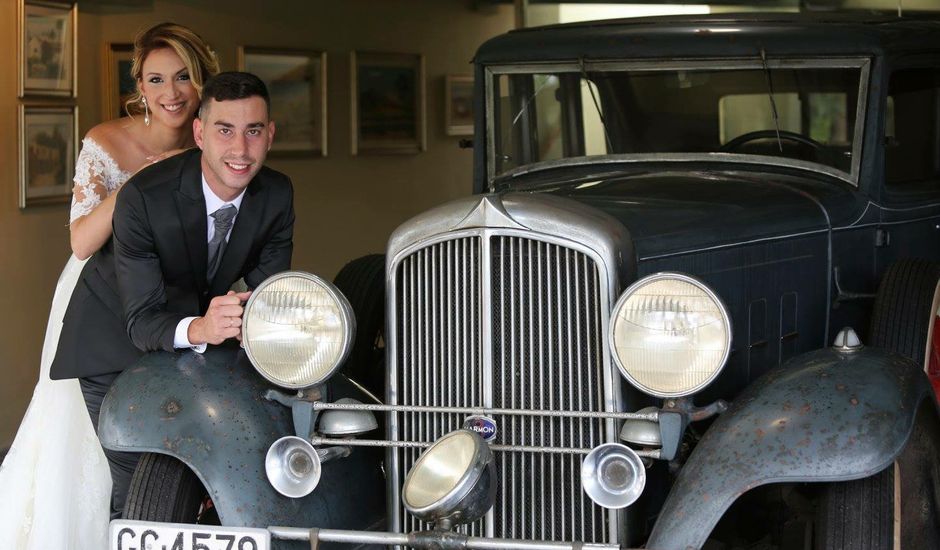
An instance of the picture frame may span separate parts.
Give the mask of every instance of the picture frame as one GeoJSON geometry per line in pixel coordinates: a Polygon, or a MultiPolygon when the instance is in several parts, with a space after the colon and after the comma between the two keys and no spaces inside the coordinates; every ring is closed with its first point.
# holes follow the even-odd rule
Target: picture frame
{"type": "Polygon", "coordinates": [[[18,0],[18,35],[19,97],[38,96],[77,97],[77,4],[69,2],[18,0]]]}
{"type": "Polygon", "coordinates": [[[413,154],[425,151],[427,147],[425,121],[426,100],[425,95],[425,62],[422,54],[363,52],[352,51],[350,55],[351,93],[351,154],[413,154]]]}
{"type": "Polygon", "coordinates": [[[38,205],[68,202],[71,196],[75,165],[78,151],[78,106],[35,105],[20,104],[18,114],[19,172],[19,208],[25,208],[38,205]]]}
{"type": "Polygon", "coordinates": [[[473,136],[474,123],[473,102],[473,75],[446,75],[445,80],[445,110],[444,114],[445,128],[445,133],[450,136],[473,136]]]}
{"type": "Polygon", "coordinates": [[[268,156],[275,157],[327,157],[327,57],[325,51],[239,46],[237,53],[238,69],[257,75],[266,84],[271,100],[271,119],[275,122],[276,134],[268,156]]]}
{"type": "Polygon", "coordinates": [[[104,67],[102,73],[104,77],[104,88],[106,92],[104,96],[105,104],[103,109],[105,120],[128,116],[125,104],[127,100],[136,90],[137,84],[131,73],[131,68],[133,61],[133,44],[127,43],[109,43],[105,45],[104,57],[104,67]]]}

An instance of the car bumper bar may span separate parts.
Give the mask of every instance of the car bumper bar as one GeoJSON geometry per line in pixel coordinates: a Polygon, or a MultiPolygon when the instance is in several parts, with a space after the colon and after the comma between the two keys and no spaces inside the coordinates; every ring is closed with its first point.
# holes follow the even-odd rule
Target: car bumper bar
{"type": "Polygon", "coordinates": [[[402,533],[325,529],[311,529],[273,526],[268,529],[274,539],[298,541],[311,541],[311,548],[316,548],[317,544],[323,542],[356,544],[396,545],[427,550],[435,549],[444,550],[629,550],[615,544],[598,544],[575,542],[541,541],[497,538],[473,537],[449,531],[425,531],[409,533],[402,533]]]}
{"type": "MultiPolygon", "coordinates": [[[[434,443],[422,442],[379,440],[312,437],[308,441],[315,446],[377,447],[414,448],[424,449],[429,447],[434,443]]],[[[529,452],[549,454],[587,455],[593,449],[573,447],[557,447],[491,444],[490,449],[494,451],[511,452],[529,452]]],[[[638,456],[657,459],[661,458],[661,452],[657,449],[635,449],[638,456]]]]}

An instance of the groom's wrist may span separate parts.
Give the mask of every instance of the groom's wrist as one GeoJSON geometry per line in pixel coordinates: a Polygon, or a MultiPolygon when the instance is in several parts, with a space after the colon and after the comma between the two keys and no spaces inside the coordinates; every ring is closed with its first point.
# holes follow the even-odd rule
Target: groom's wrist
{"type": "Polygon", "coordinates": [[[205,320],[203,317],[188,317],[181,320],[177,330],[177,335],[175,347],[184,348],[204,345],[208,342],[203,331],[205,320]]]}

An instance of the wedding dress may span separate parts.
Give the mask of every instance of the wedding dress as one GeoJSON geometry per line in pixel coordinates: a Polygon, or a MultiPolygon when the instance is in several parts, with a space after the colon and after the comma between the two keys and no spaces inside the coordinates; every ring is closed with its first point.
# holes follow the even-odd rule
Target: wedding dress
{"type": "MultiPolygon", "coordinates": [[[[39,380],[15,439],[0,468],[0,548],[21,550],[76,549],[107,549],[107,529],[109,521],[111,481],[108,465],[88,415],[77,379],[49,380],[49,369],[55,354],[65,310],[85,262],[71,256],[56,285],[42,351],[39,380]]],[[[76,165],[75,178],[76,191],[71,210],[70,221],[90,212],[108,195],[120,187],[129,177],[100,145],[86,137],[76,165]]]]}

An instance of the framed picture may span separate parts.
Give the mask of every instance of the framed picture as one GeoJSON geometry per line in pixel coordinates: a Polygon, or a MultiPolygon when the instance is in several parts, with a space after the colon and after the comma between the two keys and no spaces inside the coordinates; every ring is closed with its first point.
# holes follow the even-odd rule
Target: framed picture
{"type": "Polygon", "coordinates": [[[473,77],[468,75],[448,75],[445,79],[445,131],[447,135],[456,136],[465,136],[472,135],[474,122],[473,113],[473,77]]]}
{"type": "Polygon", "coordinates": [[[77,80],[76,76],[77,50],[76,32],[77,26],[77,5],[73,3],[19,0],[18,46],[19,56],[19,96],[59,96],[72,97],[76,96],[77,80]]]}
{"type": "Polygon", "coordinates": [[[75,163],[77,158],[78,128],[77,124],[78,110],[75,106],[19,105],[19,208],[42,204],[65,202],[70,200],[75,163]]]}
{"type": "Polygon", "coordinates": [[[327,156],[326,54],[320,51],[260,48],[240,46],[238,50],[238,68],[256,75],[264,81],[270,94],[272,119],[276,125],[276,134],[269,155],[287,157],[310,156],[327,156]]]}
{"type": "Polygon", "coordinates": [[[351,52],[351,98],[352,154],[367,153],[416,153],[426,150],[425,111],[425,95],[424,90],[425,72],[423,55],[382,53],[351,52]]]}
{"type": "Polygon", "coordinates": [[[104,60],[104,69],[102,73],[105,79],[105,106],[104,111],[106,119],[120,118],[128,115],[125,105],[126,100],[136,91],[136,83],[131,73],[133,58],[133,45],[128,43],[110,43],[105,45],[104,60]]]}

